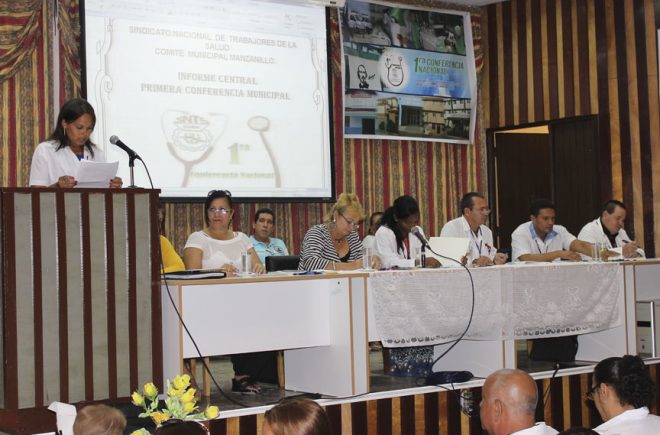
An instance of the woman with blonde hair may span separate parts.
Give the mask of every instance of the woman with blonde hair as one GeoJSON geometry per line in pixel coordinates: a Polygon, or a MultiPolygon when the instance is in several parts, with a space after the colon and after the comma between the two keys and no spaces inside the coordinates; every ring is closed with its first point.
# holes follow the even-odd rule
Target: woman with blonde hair
{"type": "MultiPolygon", "coordinates": [[[[350,193],[342,193],[329,212],[325,223],[316,225],[309,229],[304,238],[300,255],[299,270],[353,270],[363,268],[362,256],[363,246],[358,235],[359,222],[366,217],[357,195],[350,193]]],[[[367,267],[380,268],[380,261],[378,257],[374,257],[372,264],[367,267]]]]}
{"type": "Polygon", "coordinates": [[[306,399],[296,399],[283,402],[265,412],[263,428],[263,435],[331,435],[330,423],[327,414],[321,406],[312,400],[306,399]]]}

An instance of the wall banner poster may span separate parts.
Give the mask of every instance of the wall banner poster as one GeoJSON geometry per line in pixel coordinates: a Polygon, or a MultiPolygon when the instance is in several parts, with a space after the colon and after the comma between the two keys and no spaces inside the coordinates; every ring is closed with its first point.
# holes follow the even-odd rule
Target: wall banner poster
{"type": "Polygon", "coordinates": [[[348,0],[340,13],[343,57],[344,107],[344,133],[346,138],[372,138],[405,139],[463,143],[473,143],[476,111],[476,75],[469,13],[457,11],[437,11],[405,8],[355,0],[348,0]]]}

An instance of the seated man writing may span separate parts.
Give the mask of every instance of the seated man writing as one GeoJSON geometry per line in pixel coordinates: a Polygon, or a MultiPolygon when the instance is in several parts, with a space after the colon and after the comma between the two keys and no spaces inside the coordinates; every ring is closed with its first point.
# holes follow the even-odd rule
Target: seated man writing
{"type": "Polygon", "coordinates": [[[644,251],[639,247],[635,241],[630,238],[623,227],[626,219],[627,211],[625,205],[619,201],[612,199],[604,204],[601,212],[601,216],[586,224],[581,230],[578,236],[579,239],[593,243],[601,243],[609,249],[613,249],[620,248],[622,257],[626,258],[645,257],[644,251]]]}

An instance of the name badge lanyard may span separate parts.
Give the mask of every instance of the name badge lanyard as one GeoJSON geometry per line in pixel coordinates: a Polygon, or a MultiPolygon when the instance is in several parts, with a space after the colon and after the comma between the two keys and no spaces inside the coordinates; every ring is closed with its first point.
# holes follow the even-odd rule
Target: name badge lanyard
{"type": "Polygon", "coordinates": [[[535,239],[536,245],[539,252],[539,254],[543,254],[548,252],[549,246],[544,244],[545,246],[545,252],[542,252],[539,245],[538,239],[535,239]]]}
{"type": "MultiPolygon", "coordinates": [[[[470,229],[470,235],[472,240],[478,251],[479,255],[479,257],[481,257],[482,249],[483,239],[479,240],[479,243],[477,244],[476,234],[472,231],[470,229]]],[[[480,227],[479,229],[479,233],[481,231],[480,227]]]]}

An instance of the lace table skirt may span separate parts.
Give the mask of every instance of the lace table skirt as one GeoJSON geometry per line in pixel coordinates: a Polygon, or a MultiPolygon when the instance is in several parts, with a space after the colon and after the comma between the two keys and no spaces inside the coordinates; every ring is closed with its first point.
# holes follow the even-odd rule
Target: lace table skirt
{"type": "MultiPolygon", "coordinates": [[[[622,269],[615,263],[537,263],[471,269],[475,290],[475,305],[473,319],[465,338],[477,340],[490,340],[549,337],[595,332],[621,325],[618,310],[619,297],[622,291],[622,269]]],[[[447,269],[377,272],[370,275],[368,284],[370,309],[374,311],[377,330],[385,347],[396,347],[439,344],[456,339],[466,328],[470,315],[472,296],[469,276],[464,269],[447,269]]]]}

